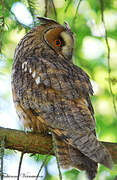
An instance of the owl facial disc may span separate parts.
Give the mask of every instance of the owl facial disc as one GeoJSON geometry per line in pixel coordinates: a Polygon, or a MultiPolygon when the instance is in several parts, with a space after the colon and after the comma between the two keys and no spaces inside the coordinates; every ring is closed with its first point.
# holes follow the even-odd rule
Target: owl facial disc
{"type": "Polygon", "coordinates": [[[63,26],[58,25],[58,26],[52,28],[47,31],[46,32],[45,37],[44,35],[45,40],[51,48],[55,51],[56,51],[57,54],[61,55],[66,59],[70,61],[72,59],[73,51],[74,43],[73,34],[71,34],[69,28],[68,30],[63,26]]]}

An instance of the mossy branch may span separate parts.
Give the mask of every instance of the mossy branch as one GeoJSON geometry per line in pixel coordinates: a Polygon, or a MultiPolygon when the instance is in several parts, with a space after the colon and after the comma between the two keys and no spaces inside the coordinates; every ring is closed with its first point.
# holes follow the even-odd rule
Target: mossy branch
{"type": "Polygon", "coordinates": [[[23,131],[16,130],[7,128],[0,127],[0,141],[1,141],[3,136],[5,136],[5,148],[9,149],[16,150],[26,153],[31,153],[48,154],[51,150],[51,154],[54,154],[52,150],[52,140],[51,135],[42,135],[44,134],[30,132],[26,133],[23,131]]]}
{"type": "MultiPolygon", "coordinates": [[[[52,136],[50,135],[45,135],[43,134],[30,132],[26,133],[23,131],[16,130],[12,129],[4,128],[0,127],[0,142],[4,136],[5,138],[5,148],[13,150],[17,150],[22,152],[25,153],[31,153],[36,154],[36,153],[45,155],[46,154],[54,155],[53,147],[52,142],[52,136]]],[[[114,163],[116,164],[117,162],[117,143],[106,142],[102,142],[105,147],[107,148],[111,155],[114,163]]]]}

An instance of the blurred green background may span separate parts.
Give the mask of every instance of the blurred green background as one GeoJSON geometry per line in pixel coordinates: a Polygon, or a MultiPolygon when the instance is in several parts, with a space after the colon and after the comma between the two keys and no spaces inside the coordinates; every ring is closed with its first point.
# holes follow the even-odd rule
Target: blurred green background
{"type": "MultiPolygon", "coordinates": [[[[74,63],[79,66],[87,72],[91,79],[94,91],[94,96],[91,97],[95,112],[97,137],[101,140],[111,142],[117,142],[117,114],[116,110],[117,102],[117,0],[103,0],[104,10],[103,12],[110,50],[110,58],[108,61],[108,51],[105,39],[105,32],[104,25],[102,22],[100,0],[95,1],[93,0],[82,0],[78,9],[77,9],[79,1],[77,0],[18,0],[20,1],[12,0],[0,0],[0,126],[18,129],[22,129],[22,127],[18,120],[12,101],[11,86],[11,72],[15,47],[23,36],[33,27],[38,25],[39,23],[36,17],[39,16],[46,16],[55,19],[62,24],[66,21],[69,23],[71,28],[74,33],[75,39],[74,63]],[[111,91],[110,93],[109,80],[111,85],[111,91]],[[111,68],[111,72],[109,75],[109,68],[111,68]]],[[[23,161],[21,173],[28,173],[28,175],[37,175],[39,169],[44,159],[44,155],[39,155],[35,156],[25,155],[24,161],[23,161]]],[[[40,179],[49,180],[59,180],[55,157],[50,156],[42,170],[40,179]]],[[[5,160],[4,172],[13,175],[17,175],[17,170],[14,170],[14,167],[18,169],[20,152],[16,154],[16,152],[7,150],[5,160]],[[12,158],[12,166],[10,163],[12,158]]],[[[103,166],[99,165],[98,173],[95,180],[115,180],[117,173],[117,166],[115,165],[112,171],[103,166]]],[[[67,171],[62,170],[63,178],[65,180],[87,180],[86,176],[84,172],[80,172],[75,169],[71,169],[67,171]]]]}

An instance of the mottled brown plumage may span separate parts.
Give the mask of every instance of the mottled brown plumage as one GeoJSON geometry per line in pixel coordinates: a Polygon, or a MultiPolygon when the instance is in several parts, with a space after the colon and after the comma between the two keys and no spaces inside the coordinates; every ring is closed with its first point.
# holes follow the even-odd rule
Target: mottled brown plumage
{"type": "Polygon", "coordinates": [[[56,146],[60,164],[63,168],[74,167],[86,171],[90,180],[91,180],[95,177],[97,170],[97,163],[101,163],[107,167],[112,169],[112,161],[109,153],[105,147],[98,141],[95,132],[95,125],[94,112],[89,95],[93,95],[92,87],[88,75],[80,68],[74,65],[72,61],[74,42],[73,34],[67,25],[63,26],[52,20],[40,18],[42,24],[29,31],[19,43],[15,51],[12,75],[12,83],[13,97],[17,113],[25,128],[31,128],[35,131],[47,132],[49,131],[55,134],[56,146]]]}

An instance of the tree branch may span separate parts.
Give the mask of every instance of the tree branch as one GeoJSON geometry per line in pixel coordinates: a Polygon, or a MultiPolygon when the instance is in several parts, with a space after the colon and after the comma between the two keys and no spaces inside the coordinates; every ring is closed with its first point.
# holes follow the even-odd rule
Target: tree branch
{"type": "MultiPolygon", "coordinates": [[[[37,154],[35,153],[42,154],[47,154],[54,155],[52,141],[52,136],[50,135],[45,135],[43,134],[30,132],[26,133],[23,131],[16,130],[12,129],[4,128],[0,127],[0,142],[5,135],[5,148],[13,150],[17,150],[22,152],[25,153],[32,153],[37,154]]],[[[102,142],[105,147],[107,148],[111,155],[114,163],[116,164],[117,162],[117,143],[106,142],[102,142]]]]}
{"type": "Polygon", "coordinates": [[[4,128],[0,127],[0,141],[1,141],[3,136],[5,136],[5,140],[6,140],[5,144],[5,148],[9,149],[16,150],[26,153],[30,153],[49,154],[47,153],[51,152],[51,155],[55,155],[54,154],[52,150],[52,140],[51,135],[42,135],[44,134],[30,132],[26,133],[23,131],[16,130],[7,128],[4,128]]]}

